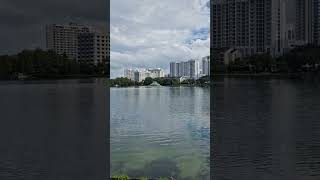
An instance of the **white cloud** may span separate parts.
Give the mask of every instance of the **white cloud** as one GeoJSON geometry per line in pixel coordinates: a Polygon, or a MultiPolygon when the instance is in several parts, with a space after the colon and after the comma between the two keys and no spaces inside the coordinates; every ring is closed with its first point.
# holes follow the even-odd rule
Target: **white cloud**
{"type": "Polygon", "coordinates": [[[124,68],[160,67],[168,71],[170,61],[178,61],[187,60],[191,58],[200,58],[209,54],[210,45],[208,32],[204,31],[206,33],[205,38],[199,38],[199,35],[194,32],[203,33],[202,29],[209,29],[210,20],[209,19],[209,10],[206,5],[209,0],[111,0],[111,73],[111,77],[122,76],[124,68]]]}

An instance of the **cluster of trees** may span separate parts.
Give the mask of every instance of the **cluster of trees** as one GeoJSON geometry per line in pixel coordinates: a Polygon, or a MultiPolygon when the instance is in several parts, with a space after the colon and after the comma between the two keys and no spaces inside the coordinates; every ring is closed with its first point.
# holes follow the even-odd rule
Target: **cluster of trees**
{"type": "Polygon", "coordinates": [[[161,85],[164,86],[178,86],[180,85],[180,81],[178,79],[174,78],[155,78],[154,81],[155,81],[161,85]]]}
{"type": "Polygon", "coordinates": [[[125,77],[119,77],[121,78],[111,79],[110,80],[110,86],[112,87],[117,86],[122,87],[137,86],[141,85],[141,83],[133,81],[125,77]]]}
{"type": "Polygon", "coordinates": [[[59,55],[52,51],[46,51],[39,49],[34,50],[25,50],[15,55],[6,55],[0,56],[0,79],[12,79],[16,77],[20,73],[35,78],[55,78],[73,76],[105,76],[109,74],[108,71],[107,63],[103,62],[97,65],[82,63],[78,63],[77,61],[68,59],[66,55],[59,55]]]}
{"type": "Polygon", "coordinates": [[[147,77],[144,81],[140,82],[136,82],[131,80],[127,78],[122,77],[110,80],[110,84],[112,87],[117,86],[121,87],[138,86],[147,86],[153,83],[154,82],[156,82],[163,86],[173,86],[186,85],[190,85],[195,86],[193,85],[201,86],[205,86],[209,84],[209,76],[205,76],[196,80],[191,79],[185,80],[181,82],[178,79],[174,78],[155,78],[147,77]]]}
{"type": "Polygon", "coordinates": [[[319,47],[306,46],[304,47],[299,47],[292,50],[284,55],[280,57],[274,58],[267,54],[261,54],[241,59],[242,60],[238,59],[226,66],[221,64],[213,64],[213,70],[215,73],[220,72],[234,73],[236,72],[247,73],[276,72],[283,73],[287,73],[307,71],[319,71],[320,65],[320,51],[319,47]]]}
{"type": "Polygon", "coordinates": [[[179,80],[175,79],[167,78],[156,78],[154,79],[150,77],[147,77],[144,81],[140,82],[133,81],[127,78],[121,77],[119,78],[111,79],[110,81],[110,85],[114,87],[115,86],[123,87],[134,86],[147,86],[153,83],[154,81],[158,83],[163,86],[175,86],[180,85],[180,84],[179,80]]]}

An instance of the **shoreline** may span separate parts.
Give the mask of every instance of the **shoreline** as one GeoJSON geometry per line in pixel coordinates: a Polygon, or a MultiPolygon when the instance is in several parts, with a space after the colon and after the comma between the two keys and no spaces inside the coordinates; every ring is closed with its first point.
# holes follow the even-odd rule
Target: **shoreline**
{"type": "Polygon", "coordinates": [[[297,72],[293,73],[221,73],[213,74],[212,78],[223,77],[255,77],[259,78],[259,77],[284,78],[292,79],[293,78],[303,78],[309,75],[315,75],[320,74],[319,72],[297,72]]]}
{"type": "Polygon", "coordinates": [[[211,86],[209,85],[205,86],[193,85],[178,85],[176,86],[117,86],[119,87],[115,86],[110,86],[110,88],[142,88],[140,87],[147,88],[152,88],[157,87],[157,88],[161,87],[159,88],[164,87],[197,87],[206,88],[211,86]]]}
{"type": "Polygon", "coordinates": [[[36,81],[53,80],[65,80],[82,79],[87,79],[98,78],[102,78],[109,79],[105,76],[89,75],[75,75],[57,76],[52,76],[48,75],[50,76],[33,77],[32,76],[23,78],[16,78],[0,79],[0,81],[36,81]]]}
{"type": "Polygon", "coordinates": [[[213,76],[283,76],[294,75],[298,75],[301,73],[215,73],[217,74],[213,74],[213,76]]]}

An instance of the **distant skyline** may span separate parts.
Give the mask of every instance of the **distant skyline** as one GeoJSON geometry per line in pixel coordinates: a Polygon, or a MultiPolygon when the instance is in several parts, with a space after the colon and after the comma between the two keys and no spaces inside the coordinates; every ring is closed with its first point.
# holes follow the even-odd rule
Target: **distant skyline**
{"type": "Polygon", "coordinates": [[[153,0],[144,1],[138,0],[111,0],[111,14],[110,32],[111,40],[111,78],[122,76],[125,68],[163,68],[168,74],[169,70],[169,63],[172,61],[184,61],[193,58],[201,58],[210,54],[210,47],[209,31],[210,23],[210,11],[209,0],[161,0],[163,1],[153,0]]]}

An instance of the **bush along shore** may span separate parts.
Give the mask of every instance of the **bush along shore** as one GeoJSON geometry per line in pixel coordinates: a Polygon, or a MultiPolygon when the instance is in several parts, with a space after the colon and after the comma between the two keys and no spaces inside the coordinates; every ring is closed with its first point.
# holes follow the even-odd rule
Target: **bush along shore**
{"type": "Polygon", "coordinates": [[[15,55],[4,55],[0,56],[0,80],[38,79],[61,79],[78,78],[101,77],[106,77],[109,73],[108,61],[101,62],[96,65],[87,63],[80,63],[75,60],[68,59],[66,55],[59,55],[52,51],[46,51],[39,49],[34,50],[25,50],[15,55]]]}
{"type": "Polygon", "coordinates": [[[212,67],[212,72],[213,76],[223,76],[227,75],[236,76],[256,76],[254,77],[268,76],[296,77],[302,76],[305,74],[320,74],[320,47],[310,46],[312,45],[306,45],[308,46],[294,48],[289,52],[279,57],[274,58],[267,54],[261,54],[253,56],[240,59],[236,59],[235,61],[231,62],[227,65],[221,62],[213,62],[212,67]]]}
{"type": "Polygon", "coordinates": [[[180,82],[180,80],[176,78],[165,78],[167,77],[159,78],[154,78],[148,77],[144,80],[140,82],[133,81],[127,78],[123,77],[112,79],[110,81],[110,86],[113,87],[122,87],[141,86],[151,86],[156,83],[157,84],[158,84],[161,86],[197,86],[206,87],[210,85],[210,83],[209,76],[205,76],[196,80],[192,79],[188,79],[180,82]]]}

